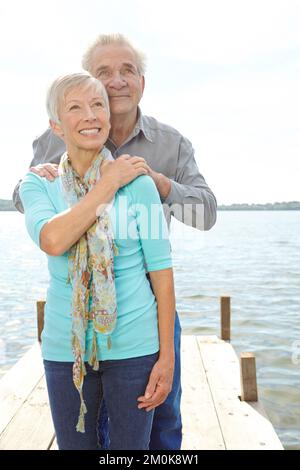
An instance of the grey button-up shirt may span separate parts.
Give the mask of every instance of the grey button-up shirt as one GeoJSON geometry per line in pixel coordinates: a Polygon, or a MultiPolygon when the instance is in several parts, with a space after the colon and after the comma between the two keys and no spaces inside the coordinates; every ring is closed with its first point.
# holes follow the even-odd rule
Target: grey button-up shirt
{"type": "MultiPolygon", "coordinates": [[[[132,133],[124,143],[118,149],[109,138],[105,145],[111,152],[115,159],[124,154],[136,155],[145,158],[149,166],[155,171],[163,174],[171,179],[171,190],[167,198],[163,202],[166,217],[169,225],[171,214],[182,222],[202,230],[208,230],[215,224],[217,203],[213,193],[206,183],[204,178],[199,172],[194,156],[194,150],[191,143],[176,130],[169,126],[158,122],[155,118],[143,115],[139,109],[138,120],[132,133]]],[[[59,163],[61,157],[65,150],[65,144],[60,138],[53,134],[50,128],[33,142],[33,149],[34,157],[29,167],[44,163],[59,163]]],[[[24,212],[19,196],[19,182],[13,193],[13,200],[16,207],[19,211],[24,212]]]]}

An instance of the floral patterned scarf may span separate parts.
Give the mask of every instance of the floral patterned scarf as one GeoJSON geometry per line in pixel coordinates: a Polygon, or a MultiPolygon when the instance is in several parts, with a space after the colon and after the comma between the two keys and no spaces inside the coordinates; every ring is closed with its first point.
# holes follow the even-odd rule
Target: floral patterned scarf
{"type": "MultiPolygon", "coordinates": [[[[92,350],[87,362],[96,370],[100,367],[97,358],[97,339],[96,332],[107,335],[107,347],[111,347],[110,334],[116,325],[117,311],[114,277],[114,255],[118,255],[114,241],[111,223],[107,210],[103,210],[95,222],[70,249],[68,253],[68,281],[72,286],[73,295],[71,308],[72,320],[72,347],[74,356],[73,375],[73,381],[80,395],[81,404],[79,418],[76,428],[77,432],[85,432],[84,421],[84,416],[87,410],[83,397],[83,383],[86,370],[84,361],[86,350],[86,333],[89,319],[93,322],[93,331],[92,350]]],[[[111,155],[105,148],[96,158],[82,179],[73,168],[66,152],[62,157],[59,166],[59,174],[61,178],[63,192],[69,206],[73,206],[93,188],[100,177],[100,166],[104,159],[111,155]]]]}

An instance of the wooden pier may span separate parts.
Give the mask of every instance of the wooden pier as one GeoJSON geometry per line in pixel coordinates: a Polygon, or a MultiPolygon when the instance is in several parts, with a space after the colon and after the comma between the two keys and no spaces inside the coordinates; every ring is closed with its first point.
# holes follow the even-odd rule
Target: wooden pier
{"type": "MultiPolygon", "coordinates": [[[[243,353],[239,360],[229,342],[230,336],[230,297],[221,297],[221,340],[216,336],[182,336],[182,388],[183,450],[231,450],[244,449],[255,450],[284,449],[259,400],[256,385],[255,358],[252,353],[243,353]]],[[[0,382],[0,450],[19,450],[23,449],[46,450],[53,450],[57,449],[48,400],[39,343],[37,342],[5,375],[0,382]]],[[[37,302],[39,339],[43,324],[43,312],[44,302],[37,302]]]]}

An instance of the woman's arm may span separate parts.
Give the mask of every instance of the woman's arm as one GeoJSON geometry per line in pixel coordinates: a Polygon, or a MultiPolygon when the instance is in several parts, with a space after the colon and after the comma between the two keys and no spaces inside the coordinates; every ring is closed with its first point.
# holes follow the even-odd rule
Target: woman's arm
{"type": "Polygon", "coordinates": [[[54,256],[59,256],[68,250],[90,227],[95,221],[99,212],[99,206],[104,205],[110,201],[118,189],[131,181],[140,175],[148,173],[143,159],[138,157],[131,157],[127,155],[120,157],[114,162],[105,162],[102,166],[102,177],[92,190],[86,196],[71,208],[52,217],[43,227],[40,233],[40,248],[48,254],[54,256]]]}
{"type": "Polygon", "coordinates": [[[149,272],[152,287],[157,303],[159,333],[160,353],[159,357],[164,360],[169,361],[174,359],[174,333],[175,311],[175,296],[174,289],[173,268],[157,271],[149,272]]]}
{"type": "Polygon", "coordinates": [[[152,179],[147,176],[142,176],[134,181],[129,187],[132,191],[133,209],[136,213],[137,226],[147,271],[150,276],[152,287],[157,303],[159,338],[160,349],[159,358],[152,370],[144,396],[138,398],[139,407],[149,410],[161,404],[166,398],[172,386],[174,363],[174,333],[175,311],[175,300],[171,253],[168,230],[158,191],[152,179]]]}
{"type": "Polygon", "coordinates": [[[173,273],[172,268],[162,270],[149,272],[153,291],[156,297],[158,314],[159,338],[160,347],[159,358],[151,372],[144,396],[138,398],[139,403],[138,408],[145,408],[149,411],[158,406],[165,401],[172,388],[174,368],[174,334],[175,312],[175,299],[173,273]]]}

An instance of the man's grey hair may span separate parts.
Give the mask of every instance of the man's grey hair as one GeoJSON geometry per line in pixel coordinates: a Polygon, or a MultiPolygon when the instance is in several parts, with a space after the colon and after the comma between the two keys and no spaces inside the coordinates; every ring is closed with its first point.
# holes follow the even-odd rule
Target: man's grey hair
{"type": "Polygon", "coordinates": [[[123,35],[119,33],[115,34],[103,34],[99,35],[93,43],[89,47],[84,54],[82,60],[82,65],[83,69],[91,73],[92,69],[93,61],[93,55],[96,49],[101,46],[112,45],[119,45],[126,46],[130,47],[135,55],[136,59],[136,63],[138,72],[141,76],[145,75],[146,69],[146,55],[131,44],[131,42],[123,35]]]}
{"type": "Polygon", "coordinates": [[[60,123],[59,114],[58,112],[60,104],[62,103],[65,98],[67,93],[72,89],[77,86],[82,86],[87,88],[94,87],[96,91],[103,97],[104,103],[109,117],[110,115],[109,102],[106,90],[102,83],[98,80],[87,73],[83,72],[84,73],[75,73],[62,76],[58,77],[51,85],[48,91],[47,96],[46,102],[47,112],[50,120],[54,121],[56,123],[60,123]]]}

